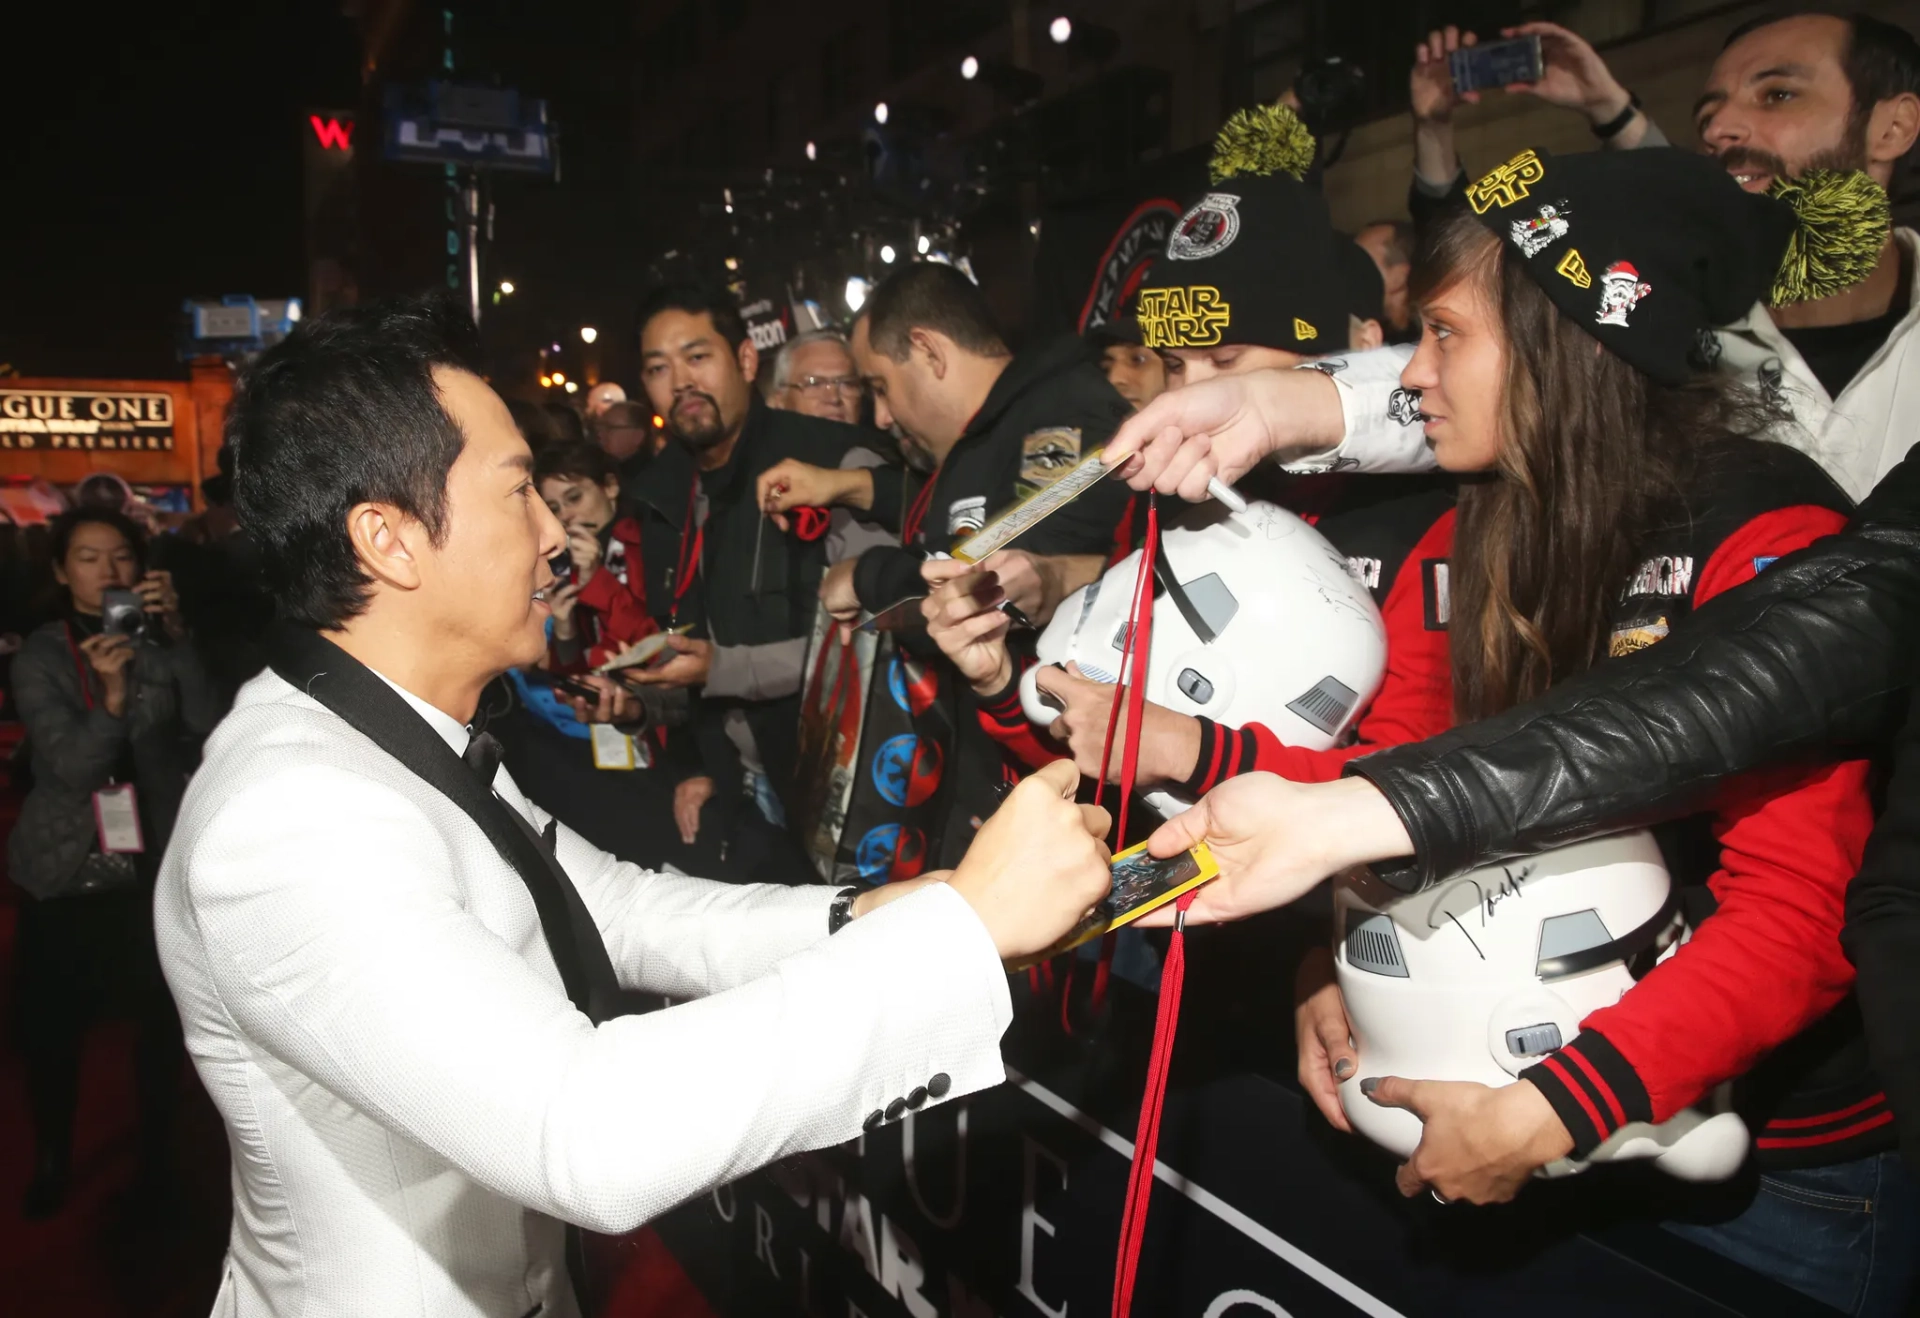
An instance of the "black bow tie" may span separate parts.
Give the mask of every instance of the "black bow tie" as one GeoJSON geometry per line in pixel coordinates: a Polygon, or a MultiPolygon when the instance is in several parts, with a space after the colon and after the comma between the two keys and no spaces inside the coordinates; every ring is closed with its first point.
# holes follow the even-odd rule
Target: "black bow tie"
{"type": "Polygon", "coordinates": [[[492,787],[502,756],[502,747],[498,740],[488,732],[474,733],[463,755],[464,762],[488,788],[492,787]]]}

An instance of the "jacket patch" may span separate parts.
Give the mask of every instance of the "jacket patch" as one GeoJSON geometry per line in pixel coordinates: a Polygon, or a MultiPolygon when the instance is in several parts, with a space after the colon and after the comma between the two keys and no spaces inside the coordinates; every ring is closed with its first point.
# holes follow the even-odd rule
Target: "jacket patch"
{"type": "Polygon", "coordinates": [[[1081,429],[1072,427],[1050,427],[1027,434],[1023,440],[1019,482],[1037,488],[1048,486],[1076,465],[1081,458],[1083,441],[1081,429]]]}
{"type": "Polygon", "coordinates": [[[983,495],[954,500],[949,506],[947,520],[947,531],[950,538],[979,530],[984,525],[986,500],[983,495]]]}
{"type": "Polygon", "coordinates": [[[1779,556],[1757,556],[1752,559],[1753,572],[1757,575],[1778,560],[1779,556]]]}
{"type": "Polygon", "coordinates": [[[1369,590],[1377,590],[1382,576],[1383,566],[1382,560],[1376,557],[1356,556],[1348,556],[1345,560],[1346,570],[1354,580],[1369,590]]]}
{"type": "Polygon", "coordinates": [[[1663,555],[1648,559],[1638,568],[1624,594],[1628,597],[1646,595],[1675,596],[1687,596],[1691,594],[1695,560],[1689,555],[1675,556],[1663,555]]]}
{"type": "Polygon", "coordinates": [[[1665,616],[1653,622],[1619,628],[1612,632],[1609,645],[1609,657],[1618,658],[1649,647],[1666,637],[1671,629],[1665,616]]]}
{"type": "Polygon", "coordinates": [[[1450,615],[1449,559],[1438,558],[1422,560],[1422,575],[1425,628],[1430,631],[1447,629],[1450,615]]]}

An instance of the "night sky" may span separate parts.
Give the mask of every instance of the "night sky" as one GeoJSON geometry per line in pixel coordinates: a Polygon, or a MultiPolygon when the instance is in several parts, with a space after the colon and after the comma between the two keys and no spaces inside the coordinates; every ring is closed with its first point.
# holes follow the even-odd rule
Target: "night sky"
{"type": "Polygon", "coordinates": [[[16,6],[10,17],[3,91],[13,179],[0,212],[0,358],[23,375],[102,377],[181,376],[173,336],[182,298],[241,291],[267,297],[305,294],[299,134],[307,105],[351,105],[357,94],[357,40],[353,23],[326,0],[190,3],[102,6],[74,2],[16,6]]]}

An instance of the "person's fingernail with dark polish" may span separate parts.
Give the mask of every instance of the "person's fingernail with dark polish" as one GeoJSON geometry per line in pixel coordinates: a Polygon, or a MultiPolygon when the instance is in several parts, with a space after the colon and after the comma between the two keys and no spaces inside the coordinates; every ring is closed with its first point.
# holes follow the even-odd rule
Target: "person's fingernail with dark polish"
{"type": "Polygon", "coordinates": [[[1380,1081],[1378,1077],[1363,1078],[1360,1084],[1360,1089],[1363,1095],[1372,1098],[1379,1085],[1380,1081]]]}
{"type": "Polygon", "coordinates": [[[1338,1080],[1344,1081],[1351,1076],[1355,1068],[1355,1064],[1352,1058],[1341,1058],[1333,1065],[1333,1073],[1338,1080]]]}

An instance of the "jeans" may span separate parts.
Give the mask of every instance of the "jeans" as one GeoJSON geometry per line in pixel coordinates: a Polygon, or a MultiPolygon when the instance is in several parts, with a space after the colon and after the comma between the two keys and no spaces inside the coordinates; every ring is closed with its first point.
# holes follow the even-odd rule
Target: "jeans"
{"type": "Polygon", "coordinates": [[[1666,1229],[1843,1312],[1868,1318],[1904,1314],[1920,1258],[1920,1188],[1892,1151],[1845,1163],[1762,1175],[1757,1197],[1740,1216],[1716,1225],[1666,1223],[1666,1229]]]}

